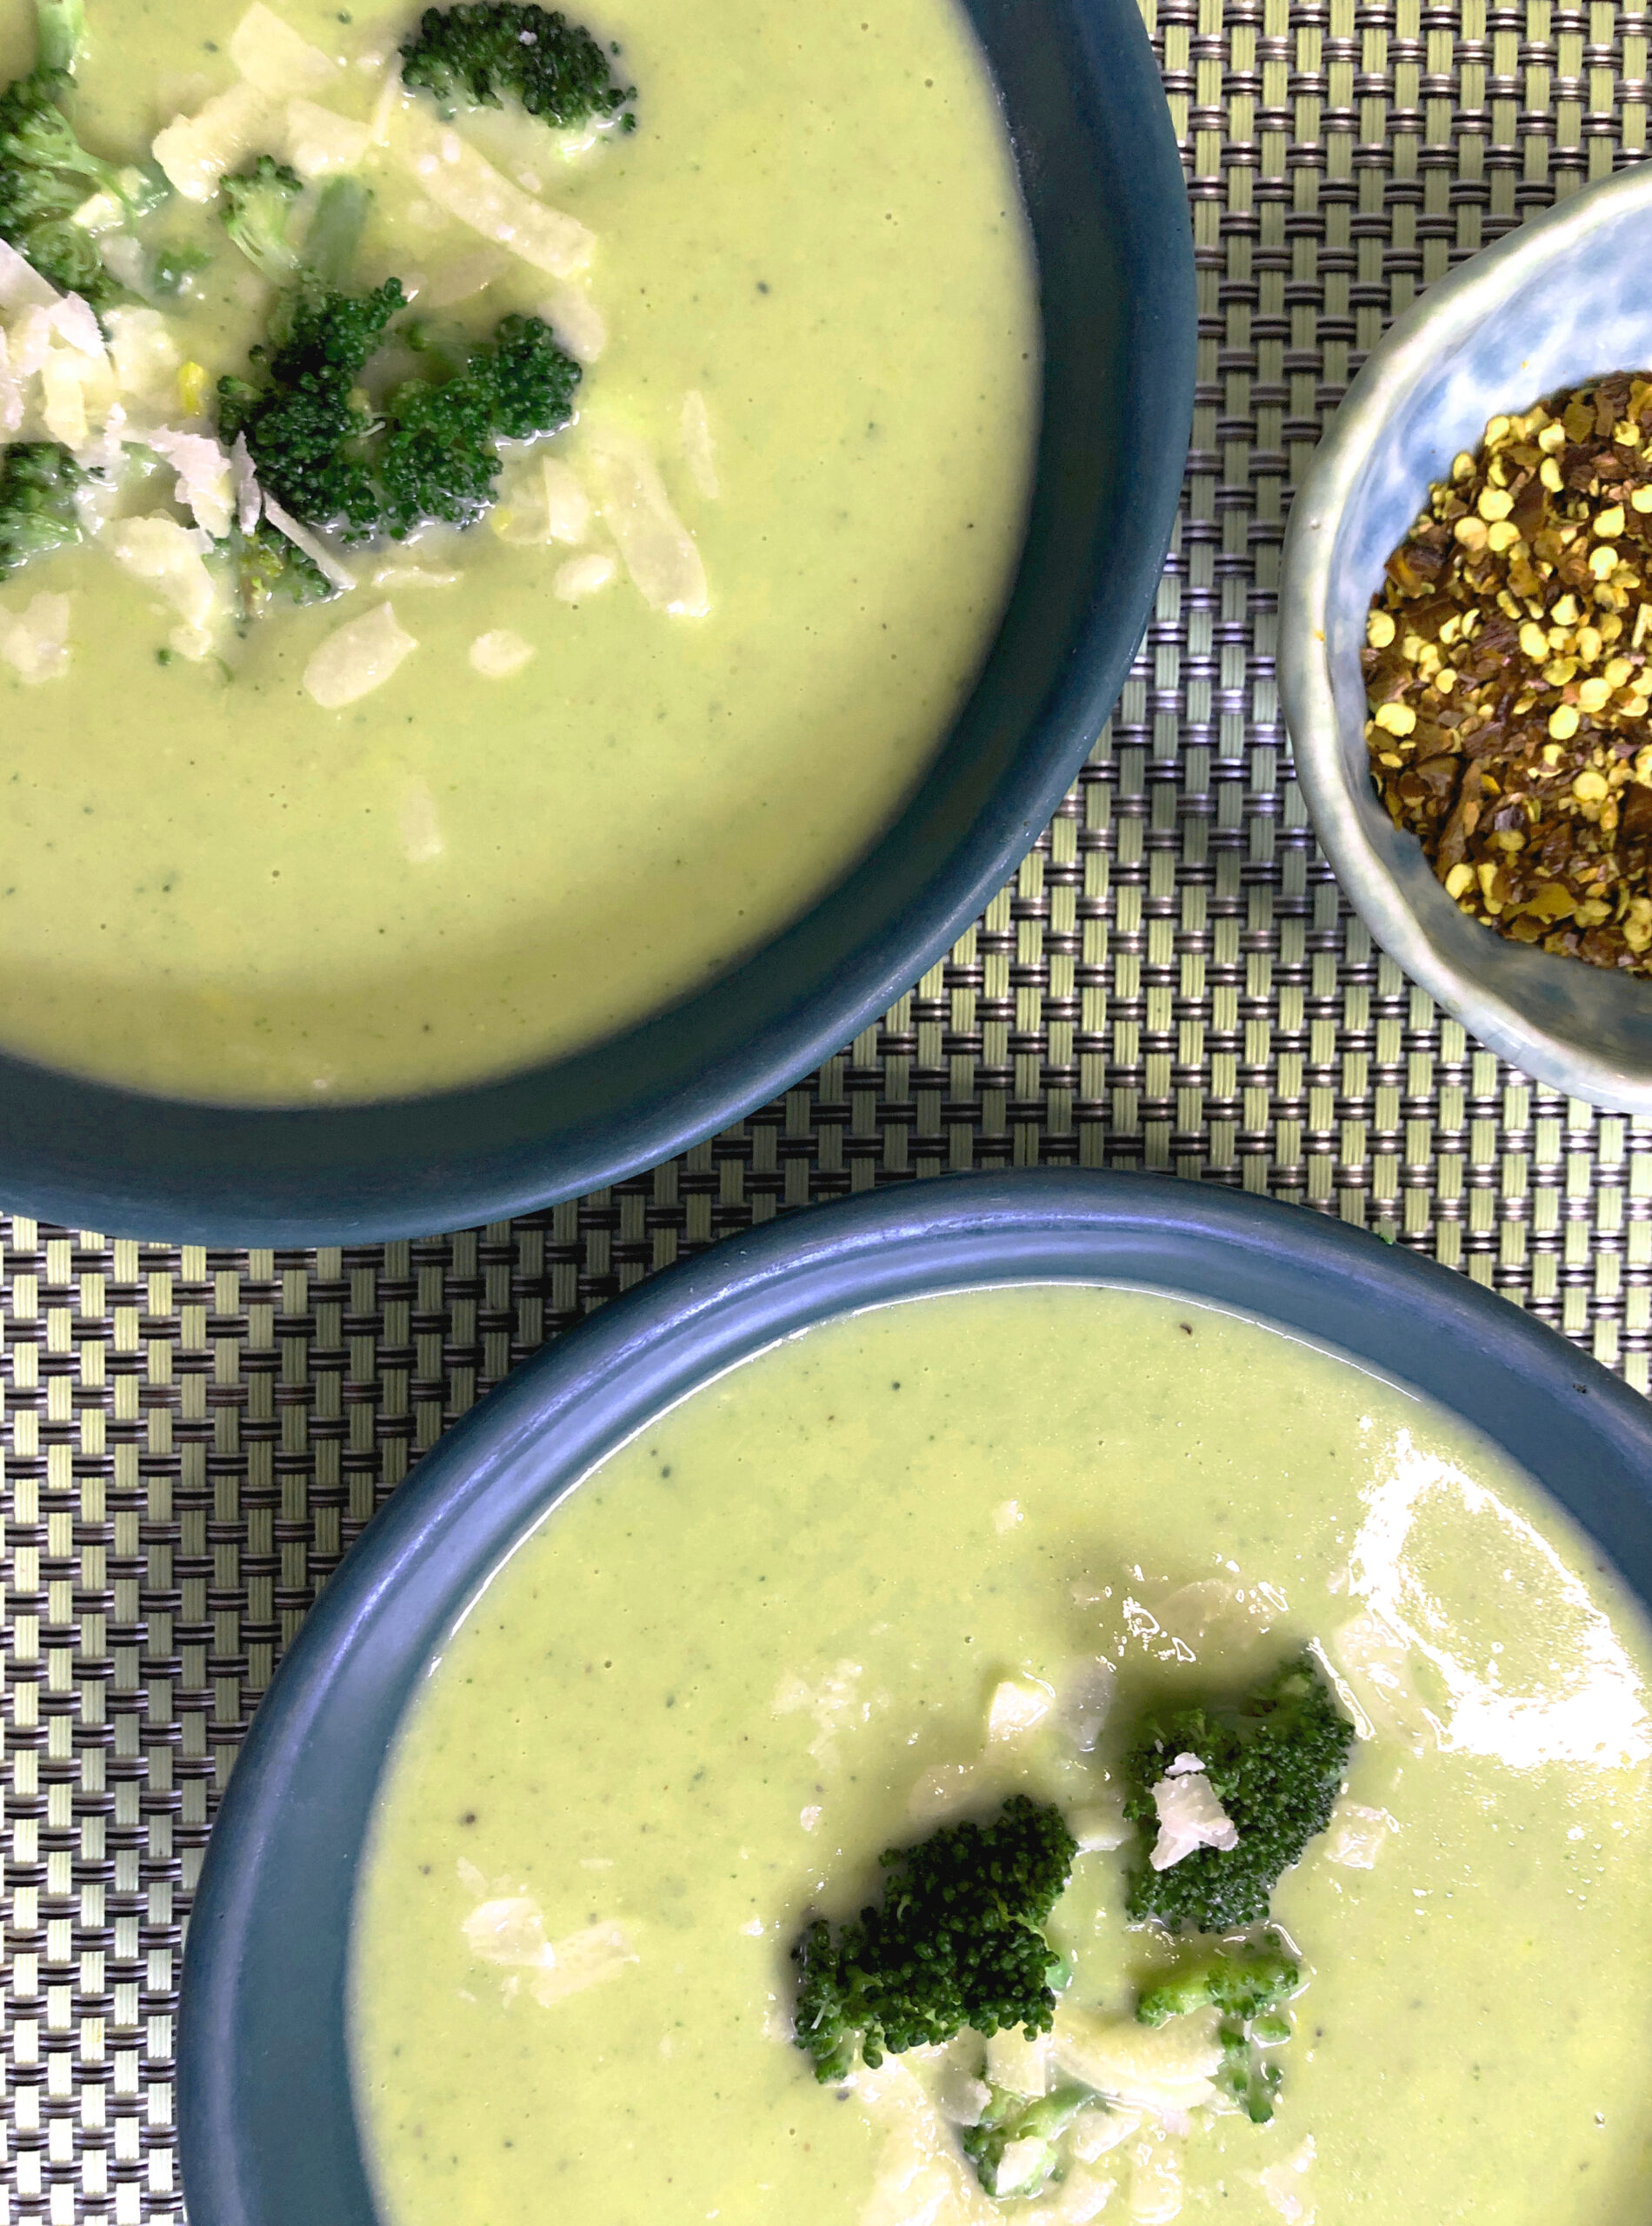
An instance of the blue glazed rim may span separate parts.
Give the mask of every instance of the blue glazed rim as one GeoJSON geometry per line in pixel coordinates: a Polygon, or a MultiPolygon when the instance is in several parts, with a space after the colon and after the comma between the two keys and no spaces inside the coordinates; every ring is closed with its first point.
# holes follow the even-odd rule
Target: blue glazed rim
{"type": "Polygon", "coordinates": [[[214,1244],[358,1243],[490,1221],[608,1184],[734,1123],[839,1050],[939,956],[1037,838],[1110,711],[1148,616],[1176,513],[1192,411],[1196,318],[1191,235],[1184,181],[1162,89],[1134,0],[964,0],[996,72],[1012,131],[1040,262],[1045,342],[1044,421],[1026,552],[1005,618],[971,700],[909,806],[840,885],[764,950],[692,998],[586,1052],[482,1086],[355,1107],[233,1108],[136,1094],[0,1056],[0,1180],[13,1207],[69,1225],[214,1244]]]}
{"type": "Polygon", "coordinates": [[[430,1658],[497,1559],[590,1466],[696,1385],[777,1340],[846,1310],[991,1283],[1065,1280],[1150,1286],[1269,1318],[1432,1396],[1504,1450],[1582,1524],[1642,1599],[1652,1604],[1652,1409],[1603,1369],[1509,1304],[1449,1270],[1300,1209],[1154,1176],[1046,1170],[908,1185],[811,1210],[723,1244],[639,1286],[517,1372],[433,1450],[357,1543],[314,1609],[259,1709],[213,1832],[187,1939],[179,2047],[180,2134],[185,2198],[196,2226],[378,2226],[351,2111],[344,2011],[349,1928],[356,1862],[390,1739],[430,1658]]]}

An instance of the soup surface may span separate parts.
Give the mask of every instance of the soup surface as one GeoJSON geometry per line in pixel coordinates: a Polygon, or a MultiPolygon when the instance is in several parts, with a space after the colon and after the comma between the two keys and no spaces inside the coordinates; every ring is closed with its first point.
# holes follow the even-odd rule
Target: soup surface
{"type": "MultiPolygon", "coordinates": [[[[1007,136],[982,57],[954,1],[604,0],[589,17],[637,89],[636,129],[572,152],[523,114],[459,114],[460,140],[596,237],[589,268],[563,284],[435,206],[408,149],[436,117],[388,83],[419,7],[280,0],[279,15],[333,65],[319,106],[380,132],[354,165],[376,197],[360,283],[400,275],[436,318],[479,334],[510,311],[543,313],[585,363],[576,423],[546,445],[590,491],[592,440],[640,441],[704,568],[704,615],[652,609],[622,568],[608,587],[570,590],[569,562],[615,556],[602,505],[570,541],[537,531],[534,475],[507,467],[503,511],[465,533],[436,528],[401,550],[341,552],[358,584],[334,603],[270,612],[180,654],[155,583],[118,568],[102,540],[30,564],[0,592],[0,652],[39,596],[68,596],[68,653],[42,677],[0,660],[0,783],[8,863],[0,883],[0,1043],[55,1064],[182,1095],[264,1102],[387,1095],[493,1074],[594,1041],[694,989],[807,908],[891,820],[968,691],[1001,611],[1020,545],[1038,418],[1036,282],[1007,136]],[[371,695],[325,710],[304,685],[311,658],[340,623],[386,605],[413,649],[371,695]]],[[[236,82],[230,50],[246,0],[91,0],[77,122],[89,144],[129,159],[236,82]]],[[[165,317],[184,365],[122,398],[130,422],[199,431],[219,372],[244,373],[270,297],[224,240],[216,208],[180,199],[157,223],[215,258],[165,317]]],[[[120,507],[186,519],[167,471],[128,452],[120,507]]],[[[33,60],[32,0],[0,0],[0,80],[33,60]]]]}
{"type": "MultiPolygon", "coordinates": [[[[1652,2170],[1648,1635],[1640,1612],[1588,1542],[1503,1459],[1425,1402],[1282,1333],[1168,1297],[1064,1285],[962,1295],[840,1319],[773,1350],[695,1394],[597,1469],[497,1573],[461,1625],[403,1733],[359,1896],[355,1967],[355,2076],[385,2215],[391,2226],[516,2226],[531,2220],[862,2226],[1190,2217],[1564,2226],[1645,2217],[1652,2170]],[[844,1916],[869,1896],[877,1851],[1023,1786],[1072,1810],[1116,1798],[1120,1742],[1142,1704],[1251,1679],[1307,1641],[1320,1648],[1361,1728],[1339,1816],[1275,1893],[1274,1916],[1307,1959],[1276,2118],[1126,2111],[1083,2206],[989,2202],[962,2169],[907,2057],[839,2096],[789,2044],[788,1948],[810,1908],[844,1916]],[[1027,1736],[987,1736],[988,1695],[1011,1676],[1104,1698],[1081,1736],[1068,1700],[1027,1736]],[[532,1949],[561,1945],[554,1982],[532,1949]]],[[[1125,1849],[1081,1854],[1050,1931],[1076,1968],[1068,1999],[1123,2016],[1156,1948],[1122,1917],[1125,1849]]]]}

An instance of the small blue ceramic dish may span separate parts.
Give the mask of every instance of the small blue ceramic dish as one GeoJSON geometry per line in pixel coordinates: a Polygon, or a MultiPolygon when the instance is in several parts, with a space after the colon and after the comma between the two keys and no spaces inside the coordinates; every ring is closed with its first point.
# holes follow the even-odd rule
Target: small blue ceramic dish
{"type": "Polygon", "coordinates": [[[451,1433],[363,1536],[323,1594],[260,1709],[216,1823],[188,1934],[180,2044],[180,2124],[185,2198],[199,2226],[377,2226],[351,2099],[344,1989],[356,1869],[388,1749],[406,1705],[458,1616],[507,1550],[583,1474],[684,1394],[776,1341],[845,1311],[993,1283],[1065,1281],[1153,1287],[1273,1321],[1416,1388],[1475,1427],[1542,1483],[1593,1534],[1642,1599],[1652,1605],[1652,1410],[1603,1370],[1507,1303],[1449,1272],[1333,1222],[1243,1196],[1158,1178],[1050,1172],[903,1186],[776,1223],[641,1285],[518,1373],[451,1433]]]}
{"type": "Polygon", "coordinates": [[[909,806],[843,882],[767,948],[689,1000],[586,1052],[490,1083],[401,1102],[271,1110],[186,1103],[130,1094],[0,1056],[0,1190],[13,1207],[74,1226],[210,1243],[354,1242],[484,1222],[593,1189],[666,1158],[772,1097],[848,1041],[930,965],[1011,871],[1055,809],[1111,709],[1149,613],[1176,511],[1191,414],[1196,315],[1188,202],[1169,113],[1135,0],[966,0],[1003,94],[1039,260],[1045,363],[1041,450],[1023,559],[1009,605],[972,698],[909,806]]]}
{"type": "Polygon", "coordinates": [[[1350,387],[1292,508],[1282,583],[1280,682],[1296,770],[1318,838],[1342,885],[1383,949],[1482,1042],[1533,1076],[1582,1098],[1639,1114],[1652,1111],[1652,984],[1508,941],[1464,916],[1440,886],[1414,837],[1396,829],[1372,789],[1363,729],[1368,712],[1359,660],[1368,610],[1390,554],[1457,453],[1476,450],[1489,420],[1598,373],[1652,363],[1652,284],[1645,276],[1645,243],[1652,215],[1652,164],[1642,164],[1587,189],[1477,256],[1432,288],[1385,336],[1350,387]]]}

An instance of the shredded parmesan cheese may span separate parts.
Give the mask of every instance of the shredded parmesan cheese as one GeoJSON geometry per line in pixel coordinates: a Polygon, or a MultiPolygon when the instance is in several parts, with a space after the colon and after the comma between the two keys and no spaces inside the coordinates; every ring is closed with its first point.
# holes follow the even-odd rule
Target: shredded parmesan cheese
{"type": "Polygon", "coordinates": [[[587,437],[586,448],[600,510],[635,585],[650,607],[677,616],[703,617],[709,610],[709,593],[703,563],[695,542],[674,510],[654,460],[643,443],[615,428],[593,429],[587,437]]]}
{"type": "Polygon", "coordinates": [[[234,466],[230,454],[217,441],[205,436],[156,427],[143,433],[143,443],[167,461],[177,476],[177,499],[190,510],[199,525],[215,542],[227,537],[237,510],[234,466]]]}
{"type": "Polygon", "coordinates": [[[483,634],[472,643],[468,659],[472,669],[482,676],[496,680],[510,678],[523,671],[536,653],[534,644],[509,630],[497,630],[483,634]]]}
{"type": "Polygon", "coordinates": [[[414,173],[428,199],[484,237],[553,277],[570,278],[586,268],[595,250],[595,236],[575,218],[545,205],[505,177],[454,130],[434,123],[403,101],[390,110],[383,122],[391,151],[414,173]]]}
{"type": "Polygon", "coordinates": [[[213,198],[224,175],[269,142],[278,110],[270,96],[243,78],[207,102],[193,117],[178,117],[154,139],[152,155],[177,192],[186,199],[205,203],[213,198]]]}
{"type": "Polygon", "coordinates": [[[333,553],[323,540],[297,522],[266,492],[263,497],[263,511],[270,523],[288,539],[311,558],[332,584],[345,592],[357,586],[356,576],[333,553]]]}
{"type": "Polygon", "coordinates": [[[685,393],[681,411],[681,428],[683,455],[689,476],[700,493],[709,500],[718,499],[721,490],[716,465],[714,445],[704,396],[697,390],[685,393]]]}
{"type": "Polygon", "coordinates": [[[560,567],[553,578],[553,591],[560,600],[576,604],[610,586],[616,576],[615,559],[606,555],[593,553],[572,558],[560,567]]]}
{"type": "Polygon", "coordinates": [[[343,709],[387,683],[418,643],[397,623],[392,605],[387,601],[336,629],[311,656],[304,672],[304,686],[312,698],[326,710],[343,709]]]}
{"type": "Polygon", "coordinates": [[[367,126],[305,98],[295,98],[288,103],[285,113],[285,151],[290,164],[303,179],[312,182],[337,173],[353,171],[365,160],[371,142],[367,126]]]}
{"type": "Polygon", "coordinates": [[[1161,1829],[1149,1860],[1156,1871],[1168,1869],[1202,1847],[1228,1851],[1237,1846],[1238,1830],[1222,1808],[1198,1757],[1181,1754],[1173,1760],[1166,1776],[1151,1789],[1161,1829]]]}
{"type": "Polygon", "coordinates": [[[608,340],[608,327],[600,309],[583,288],[566,283],[554,290],[540,310],[560,346],[583,365],[596,363],[605,350],[608,340]]]}
{"type": "Polygon", "coordinates": [[[254,0],[230,40],[230,57],[243,77],[264,94],[288,97],[324,92],[340,76],[337,65],[260,0],[254,0]]]}
{"type": "Polygon", "coordinates": [[[65,676],[70,665],[69,645],[70,599],[63,594],[37,594],[21,614],[14,615],[0,605],[0,658],[26,684],[34,685],[65,676]]]}

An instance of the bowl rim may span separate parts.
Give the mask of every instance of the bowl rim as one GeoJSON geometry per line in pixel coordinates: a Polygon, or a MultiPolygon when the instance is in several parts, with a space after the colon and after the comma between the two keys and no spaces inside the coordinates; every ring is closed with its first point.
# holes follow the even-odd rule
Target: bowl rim
{"type": "MultiPolygon", "coordinates": [[[[1475,329],[1492,306],[1564,256],[1575,237],[1639,207],[1652,210],[1652,160],[1597,180],[1508,234],[1429,286],[1372,349],[1338,407],[1292,503],[1282,563],[1279,683],[1295,766],[1317,839],[1338,882],[1380,945],[1406,973],[1494,1051],[1535,1080],[1601,1106],[1631,1113],[1652,1112],[1652,1065],[1642,1076],[1551,1031],[1495,989],[1441,955],[1423,930],[1402,887],[1362,824],[1343,762],[1327,642],[1327,615],[1339,526],[1349,496],[1382,437],[1390,403],[1419,374],[1475,329]]],[[[1535,952],[1544,963],[1578,964],[1535,952]]]]}
{"type": "MultiPolygon", "coordinates": [[[[222,1245],[363,1243],[504,1220],[655,1166],[771,1100],[850,1041],[928,970],[1011,874],[1057,807],[1113,707],[1149,618],[1176,514],[1192,417],[1196,323],[1190,208],[1169,107],[1135,0],[1057,0],[1052,18],[1064,43],[1027,73],[1042,86],[1062,70],[1077,125],[1073,152],[1109,197],[1106,248],[1120,271],[1116,330],[1105,336],[1122,428],[1104,532],[1091,527],[1060,669],[1043,675],[1018,747],[965,812],[943,781],[971,777],[945,736],[907,805],[811,909],[699,991],[590,1047],[504,1076],[419,1095],[336,1105],[250,1107],[147,1094],[0,1053],[0,1171],[13,1207],[65,1226],[222,1245]],[[771,978],[805,985],[763,1012],[756,983],[766,965],[771,978]]],[[[963,0],[984,45],[1015,51],[1018,0],[963,0]]],[[[1046,195],[1050,164],[1016,147],[1018,169],[1046,195]]],[[[1053,484],[1042,451],[1035,493],[1053,484]]]]}
{"type": "Polygon", "coordinates": [[[1098,1282],[1171,1291],[1260,1316],[1432,1396],[1502,1448],[1594,1537],[1642,1603],[1652,1603],[1652,1407],[1555,1332],[1469,1278],[1330,1218],[1242,1193],[1153,1175],[1025,1170],[908,1183],[803,1212],[723,1243],[635,1288],[520,1369],[429,1453],[331,1576],[259,1707],[211,1836],[186,1941],[178,2050],[180,2152],[190,2216],[222,2226],[377,2226],[351,2106],[344,2003],[354,1878],[376,1786],[404,1706],[443,1640],[501,1556],[596,1463],[699,1383],[811,1323],[870,1305],[1003,1283],[1098,1282]]]}

